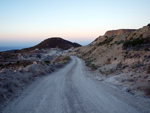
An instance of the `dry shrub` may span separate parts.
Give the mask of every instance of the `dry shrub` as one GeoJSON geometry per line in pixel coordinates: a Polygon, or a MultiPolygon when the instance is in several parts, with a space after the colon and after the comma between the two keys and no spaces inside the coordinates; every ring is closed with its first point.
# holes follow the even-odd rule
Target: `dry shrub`
{"type": "Polygon", "coordinates": [[[17,89],[19,86],[19,82],[17,80],[13,80],[9,83],[7,83],[7,90],[12,93],[15,93],[17,89]]]}
{"type": "Polygon", "coordinates": [[[149,95],[150,97],[150,86],[145,89],[146,95],[149,95]]]}
{"type": "Polygon", "coordinates": [[[147,65],[146,73],[150,73],[150,64],[147,65]]]}
{"type": "Polygon", "coordinates": [[[134,82],[134,79],[130,78],[131,79],[127,79],[128,82],[134,82]]]}
{"type": "Polygon", "coordinates": [[[29,75],[27,74],[23,75],[21,78],[23,83],[28,83],[29,81],[29,77],[30,73],[29,75]]]}
{"type": "Polygon", "coordinates": [[[6,91],[7,89],[7,92],[9,92],[13,93],[14,92],[13,88],[13,84],[11,82],[8,82],[4,83],[3,87],[6,91]]]}
{"type": "Polygon", "coordinates": [[[46,74],[44,70],[40,70],[37,72],[38,76],[45,75],[46,74]]]}
{"type": "Polygon", "coordinates": [[[111,63],[111,59],[109,58],[108,57],[105,63],[108,64],[110,64],[111,63]]]}
{"type": "Polygon", "coordinates": [[[135,69],[136,68],[134,64],[133,63],[130,67],[133,69],[135,69]]]}
{"type": "Polygon", "coordinates": [[[19,88],[21,86],[20,83],[19,79],[16,79],[12,80],[12,83],[15,88],[19,88]]]}
{"type": "Polygon", "coordinates": [[[1,87],[0,89],[0,101],[1,103],[4,99],[4,91],[1,87]]]}

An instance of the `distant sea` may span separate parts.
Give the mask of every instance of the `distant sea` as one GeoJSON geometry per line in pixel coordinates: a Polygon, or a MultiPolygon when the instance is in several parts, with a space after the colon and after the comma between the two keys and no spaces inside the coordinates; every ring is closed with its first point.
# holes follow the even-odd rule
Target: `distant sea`
{"type": "Polygon", "coordinates": [[[3,47],[5,46],[0,46],[0,52],[4,51],[13,50],[19,50],[24,48],[26,47],[9,47],[7,46],[3,47]]]}

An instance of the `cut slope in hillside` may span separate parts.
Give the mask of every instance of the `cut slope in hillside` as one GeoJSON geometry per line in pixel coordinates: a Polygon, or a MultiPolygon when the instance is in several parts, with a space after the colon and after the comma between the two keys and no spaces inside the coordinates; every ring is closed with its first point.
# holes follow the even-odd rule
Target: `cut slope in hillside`
{"type": "Polygon", "coordinates": [[[54,38],[49,38],[43,41],[37,45],[36,46],[24,49],[25,50],[32,50],[37,48],[40,49],[57,48],[59,48],[65,50],[70,49],[72,47],[76,48],[77,47],[82,46],[80,44],[74,43],[71,42],[58,37],[52,37],[54,38]]]}
{"type": "Polygon", "coordinates": [[[121,35],[129,33],[133,31],[135,31],[135,29],[121,29],[117,30],[111,30],[106,32],[105,35],[105,36],[109,37],[114,36],[121,35]]]}
{"type": "Polygon", "coordinates": [[[145,94],[150,95],[150,66],[150,24],[148,24],[148,25],[136,30],[134,29],[124,29],[108,31],[102,36],[100,36],[87,46],[79,47],[73,50],[72,54],[76,55],[85,60],[86,65],[90,67],[91,67],[92,71],[94,69],[99,69],[99,71],[102,75],[106,75],[106,77],[113,74],[115,76],[117,75],[122,78],[117,78],[117,80],[120,80],[120,84],[124,83],[123,85],[129,86],[129,89],[132,90],[132,93],[134,92],[133,90],[137,90],[141,91],[141,90],[145,92],[145,94]],[[118,75],[121,73],[127,73],[122,75],[125,75],[123,76],[118,75]]]}
{"type": "MultiPolygon", "coordinates": [[[[144,57],[145,55],[149,56],[150,46],[150,28],[149,26],[145,26],[145,27],[136,30],[132,29],[126,29],[107,31],[104,36],[100,36],[94,41],[88,45],[87,46],[79,47],[75,49],[74,49],[73,53],[84,59],[91,59],[91,63],[93,63],[97,65],[98,66],[102,66],[108,63],[109,60],[111,64],[112,63],[126,62],[130,59],[134,59],[134,62],[136,58],[138,60],[143,59],[144,61],[144,57]],[[137,57],[140,55],[140,58],[137,57]]],[[[129,64],[132,62],[128,62],[129,64]]]]}

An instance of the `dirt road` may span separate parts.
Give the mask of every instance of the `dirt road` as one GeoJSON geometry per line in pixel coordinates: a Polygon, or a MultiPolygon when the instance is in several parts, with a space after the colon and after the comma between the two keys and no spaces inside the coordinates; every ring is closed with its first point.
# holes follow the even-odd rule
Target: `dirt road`
{"type": "Polygon", "coordinates": [[[150,113],[150,102],[148,99],[144,99],[139,97],[138,98],[133,95],[124,92],[116,88],[113,88],[100,81],[92,79],[93,78],[89,77],[89,73],[85,70],[85,67],[83,61],[76,57],[71,57],[72,61],[67,65],[63,68],[56,72],[50,75],[40,79],[31,85],[25,90],[24,91],[20,97],[13,101],[4,109],[3,113],[150,113]]]}

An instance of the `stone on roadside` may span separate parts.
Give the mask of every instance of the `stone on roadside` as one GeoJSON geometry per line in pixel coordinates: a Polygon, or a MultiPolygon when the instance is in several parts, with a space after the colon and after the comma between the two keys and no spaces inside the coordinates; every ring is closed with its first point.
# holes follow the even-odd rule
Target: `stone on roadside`
{"type": "Polygon", "coordinates": [[[103,78],[99,78],[99,81],[103,81],[103,78]]]}

